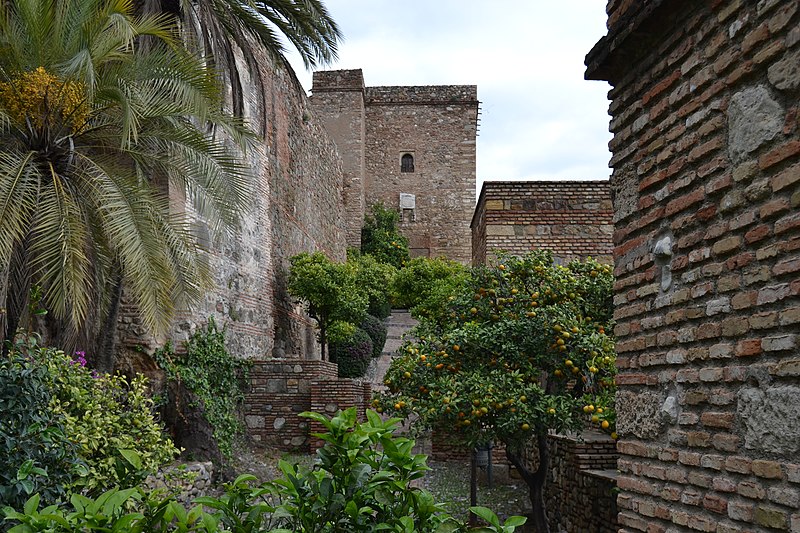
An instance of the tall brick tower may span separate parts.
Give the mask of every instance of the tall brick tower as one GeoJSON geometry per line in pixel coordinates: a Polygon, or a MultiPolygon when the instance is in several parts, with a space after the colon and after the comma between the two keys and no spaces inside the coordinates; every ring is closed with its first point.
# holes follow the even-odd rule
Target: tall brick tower
{"type": "Polygon", "coordinates": [[[314,74],[312,106],[340,150],[345,168],[345,196],[348,224],[348,245],[358,246],[364,210],[377,201],[401,211],[401,230],[409,239],[413,256],[443,256],[466,263],[471,259],[471,240],[470,223],[475,201],[477,116],[479,105],[476,86],[430,86],[364,87],[362,70],[321,71],[314,74]]]}

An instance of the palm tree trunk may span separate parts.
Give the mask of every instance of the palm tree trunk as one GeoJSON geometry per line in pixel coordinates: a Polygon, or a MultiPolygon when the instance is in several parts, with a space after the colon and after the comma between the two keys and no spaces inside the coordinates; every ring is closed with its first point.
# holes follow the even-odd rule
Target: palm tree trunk
{"type": "Polygon", "coordinates": [[[111,298],[107,311],[102,319],[102,323],[98,331],[94,341],[95,349],[95,356],[94,365],[99,371],[113,373],[116,361],[116,355],[117,325],[119,317],[119,310],[123,287],[123,278],[119,267],[117,266],[113,275],[113,284],[111,290],[111,298]]]}
{"type": "Polygon", "coordinates": [[[19,328],[23,322],[28,303],[31,286],[31,280],[29,272],[25,267],[26,263],[26,248],[24,243],[19,243],[12,252],[8,266],[5,307],[6,311],[6,326],[3,336],[4,341],[2,350],[3,354],[7,354],[19,328]]]}
{"type": "Polygon", "coordinates": [[[506,456],[519,473],[528,486],[530,499],[532,506],[532,522],[537,533],[550,533],[549,523],[547,518],[544,495],[544,488],[549,461],[549,457],[547,445],[547,434],[539,432],[537,436],[537,443],[539,458],[537,469],[533,472],[527,469],[518,450],[512,451],[512,447],[506,444],[506,456]]]}

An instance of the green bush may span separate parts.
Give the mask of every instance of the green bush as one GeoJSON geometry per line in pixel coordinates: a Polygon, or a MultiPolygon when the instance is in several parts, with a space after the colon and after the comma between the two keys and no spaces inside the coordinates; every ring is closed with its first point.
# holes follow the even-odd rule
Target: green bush
{"type": "Polygon", "coordinates": [[[64,496],[66,488],[85,466],[78,456],[76,446],[64,435],[63,418],[50,410],[52,395],[49,385],[49,373],[45,366],[16,352],[12,352],[0,361],[0,412],[2,416],[0,427],[0,505],[19,507],[34,493],[38,493],[44,502],[53,503],[64,496]]]}
{"type": "Polygon", "coordinates": [[[400,216],[397,211],[390,209],[379,203],[372,206],[371,212],[365,216],[365,221],[361,231],[361,254],[373,256],[378,262],[387,264],[399,269],[403,267],[409,259],[408,239],[397,231],[397,225],[400,216]]]}
{"type": "Polygon", "coordinates": [[[407,263],[406,267],[399,271],[395,277],[392,289],[393,304],[397,307],[411,309],[425,301],[431,294],[438,282],[448,280],[452,278],[456,280],[467,277],[468,268],[457,262],[442,257],[433,259],[420,257],[413,259],[407,263]]]}
{"type": "Polygon", "coordinates": [[[0,441],[4,447],[0,457],[0,492],[5,503],[16,503],[36,490],[44,503],[51,503],[70,492],[97,494],[115,485],[137,483],[160,466],[172,460],[178,451],[167,437],[154,417],[153,404],[147,393],[146,378],[140,376],[128,382],[124,377],[97,373],[87,368],[83,352],[77,352],[73,358],[56,349],[38,346],[32,337],[15,346],[0,366],[0,408],[4,414],[4,423],[0,425],[0,441]]]}
{"type": "Polygon", "coordinates": [[[48,533],[97,532],[165,533],[194,531],[210,533],[289,533],[300,530],[305,533],[366,532],[383,531],[428,533],[511,533],[526,520],[522,517],[511,517],[503,525],[492,511],[482,507],[472,507],[471,511],[486,521],[488,526],[470,530],[446,513],[429,492],[412,486],[413,481],[422,477],[428,469],[425,456],[412,454],[414,441],[393,435],[399,419],[382,420],[375,412],[368,411],[366,422],[357,423],[355,407],[330,418],[314,413],[302,413],[325,427],[326,432],[320,435],[326,444],[317,452],[318,460],[312,469],[280,461],[279,467],[284,477],[260,486],[252,486],[255,476],[245,475],[226,485],[223,496],[197,498],[193,509],[187,510],[171,496],[145,492],[138,488],[110,490],[95,499],[73,494],[69,506],[52,506],[39,510],[40,495],[33,495],[19,511],[8,507],[3,510],[12,532],[48,533]]]}
{"type": "Polygon", "coordinates": [[[393,266],[380,262],[370,255],[362,255],[354,250],[348,250],[348,262],[356,265],[356,283],[359,290],[365,293],[368,299],[367,312],[381,319],[387,318],[391,312],[390,295],[390,290],[397,271],[393,266]]]}
{"type": "Polygon", "coordinates": [[[358,326],[368,334],[372,342],[372,357],[375,358],[380,357],[388,335],[388,327],[384,321],[374,316],[367,314],[361,324],[358,326]]]}
{"type": "Polygon", "coordinates": [[[211,317],[205,329],[198,329],[185,344],[185,353],[176,354],[171,343],[154,353],[155,361],[166,371],[168,379],[179,382],[202,402],[202,415],[213,429],[213,435],[220,452],[226,457],[230,457],[234,438],[244,430],[243,425],[237,415],[238,409],[244,400],[243,383],[247,378],[248,362],[233,357],[226,349],[224,330],[219,330],[211,317]]]}
{"type": "Polygon", "coordinates": [[[141,375],[129,380],[123,376],[95,372],[85,366],[85,360],[79,352],[75,360],[56,349],[40,349],[37,356],[48,368],[52,397],[49,410],[55,415],[63,417],[65,433],[69,439],[77,444],[79,457],[86,463],[86,471],[71,482],[70,490],[97,494],[114,486],[135,484],[162,465],[171,462],[179,451],[164,433],[163,428],[156,420],[153,402],[147,391],[147,378],[141,375]]]}
{"type": "Polygon", "coordinates": [[[338,367],[338,376],[344,378],[354,378],[363,377],[369,365],[372,355],[373,348],[370,336],[362,329],[356,328],[351,336],[347,339],[343,341],[332,343],[330,347],[330,360],[337,363],[338,367]]]}

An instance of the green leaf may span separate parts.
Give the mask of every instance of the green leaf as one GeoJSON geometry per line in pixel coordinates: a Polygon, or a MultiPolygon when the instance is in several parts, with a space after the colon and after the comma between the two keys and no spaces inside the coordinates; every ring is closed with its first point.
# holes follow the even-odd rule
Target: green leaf
{"type": "Polygon", "coordinates": [[[23,509],[25,514],[31,515],[38,509],[40,500],[40,495],[37,493],[28,499],[25,504],[23,509]]]}
{"type": "Polygon", "coordinates": [[[142,460],[140,455],[136,451],[128,449],[120,449],[119,452],[125,459],[128,463],[138,470],[142,470],[142,460]]]}
{"type": "Polygon", "coordinates": [[[527,522],[527,518],[522,516],[515,516],[510,517],[505,521],[504,526],[509,527],[518,527],[525,524],[527,522]]]}
{"type": "Polygon", "coordinates": [[[470,511],[493,526],[500,527],[501,525],[500,521],[496,514],[488,508],[480,506],[469,507],[470,511]]]}

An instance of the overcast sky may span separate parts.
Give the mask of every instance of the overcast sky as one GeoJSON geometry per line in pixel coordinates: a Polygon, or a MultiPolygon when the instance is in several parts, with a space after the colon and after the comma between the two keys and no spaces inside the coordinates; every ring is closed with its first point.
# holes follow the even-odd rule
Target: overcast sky
{"type": "MultiPolygon", "coordinates": [[[[515,0],[491,3],[484,0],[326,0],[325,4],[346,37],[339,50],[339,60],[330,69],[362,68],[366,85],[477,85],[481,109],[477,147],[477,168],[478,190],[484,180],[580,179],[608,179],[609,172],[607,83],[583,80],[585,55],[605,32],[605,0],[515,0]]],[[[311,90],[311,76],[297,59],[291,61],[304,88],[311,90]]]]}

